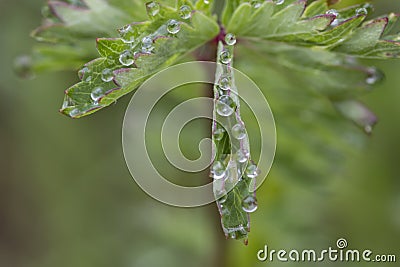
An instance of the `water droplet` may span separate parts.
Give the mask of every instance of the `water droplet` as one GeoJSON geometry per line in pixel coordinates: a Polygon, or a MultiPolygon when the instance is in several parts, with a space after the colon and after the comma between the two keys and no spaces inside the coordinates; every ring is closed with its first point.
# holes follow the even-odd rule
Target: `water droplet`
{"type": "Polygon", "coordinates": [[[192,14],[191,12],[192,12],[191,8],[187,5],[182,5],[180,8],[180,17],[183,19],[187,19],[191,18],[192,14]]]}
{"type": "Polygon", "coordinates": [[[151,37],[149,36],[147,36],[143,38],[142,41],[142,47],[148,48],[149,47],[153,45],[153,41],[151,37]]]}
{"type": "Polygon", "coordinates": [[[219,81],[219,87],[223,90],[229,90],[231,87],[231,82],[232,82],[230,77],[228,76],[222,76],[219,81]]]}
{"type": "Polygon", "coordinates": [[[65,109],[74,105],[74,101],[67,95],[66,95],[63,102],[62,107],[62,109],[65,109]]]}
{"type": "Polygon", "coordinates": [[[261,7],[261,5],[260,1],[256,0],[252,1],[251,0],[251,4],[253,8],[257,9],[261,7]]]}
{"type": "Polygon", "coordinates": [[[216,104],[216,109],[218,114],[225,117],[232,115],[234,111],[234,109],[232,106],[234,102],[233,101],[229,96],[225,96],[225,95],[219,98],[216,104]]]}
{"type": "Polygon", "coordinates": [[[126,26],[118,30],[119,34],[121,38],[124,43],[133,43],[135,40],[135,32],[132,26],[130,25],[126,25],[126,26]]]}
{"type": "Polygon", "coordinates": [[[154,51],[153,41],[152,37],[148,36],[147,36],[142,39],[142,52],[146,53],[150,53],[153,49],[154,51]]]}
{"type": "Polygon", "coordinates": [[[360,8],[357,8],[356,11],[355,10],[357,16],[364,15],[368,15],[368,10],[364,7],[360,8]]]}
{"type": "Polygon", "coordinates": [[[333,15],[335,16],[335,19],[331,22],[331,26],[336,27],[334,26],[340,25],[338,24],[342,21],[340,20],[339,19],[340,15],[338,11],[335,9],[331,9],[329,10],[324,14],[333,15]]]}
{"type": "Polygon", "coordinates": [[[324,14],[338,16],[339,14],[339,12],[335,9],[331,9],[325,12],[327,13],[324,14]]]}
{"type": "Polygon", "coordinates": [[[82,79],[84,75],[88,68],[86,67],[83,68],[78,71],[78,75],[79,79],[82,79]]]}
{"type": "Polygon", "coordinates": [[[171,34],[177,34],[180,30],[181,29],[180,22],[176,20],[172,19],[167,22],[167,31],[171,34]]]}
{"type": "Polygon", "coordinates": [[[373,85],[382,80],[384,77],[383,73],[381,72],[377,69],[372,67],[373,68],[368,68],[367,73],[368,71],[368,75],[365,81],[367,84],[372,85],[373,85]]]}
{"type": "Polygon", "coordinates": [[[203,0],[204,4],[208,5],[210,2],[209,0],[203,0]]]}
{"type": "Polygon", "coordinates": [[[104,96],[104,92],[103,88],[99,87],[98,87],[94,89],[93,89],[90,95],[92,100],[96,103],[98,103],[99,100],[104,96]]]}
{"type": "Polygon", "coordinates": [[[237,151],[236,155],[238,162],[242,163],[246,163],[244,162],[248,161],[249,157],[249,154],[245,152],[241,149],[237,151]]]}
{"type": "Polygon", "coordinates": [[[230,52],[226,50],[220,53],[220,59],[221,63],[225,64],[229,64],[231,62],[232,58],[232,56],[230,52]]]}
{"type": "Polygon", "coordinates": [[[218,141],[222,140],[222,139],[224,136],[225,130],[221,128],[219,128],[215,130],[213,135],[214,139],[214,140],[218,141]]]}
{"type": "Polygon", "coordinates": [[[219,203],[222,204],[226,202],[227,198],[227,194],[226,190],[222,189],[224,190],[221,190],[217,192],[216,193],[216,197],[219,203]]]}
{"type": "Polygon", "coordinates": [[[222,205],[221,206],[221,215],[224,216],[228,216],[230,215],[230,211],[229,210],[226,206],[222,205]]]}
{"type": "Polygon", "coordinates": [[[92,76],[87,76],[85,79],[86,82],[90,82],[92,80],[92,76]]]}
{"type": "Polygon", "coordinates": [[[231,239],[236,239],[236,234],[234,231],[230,233],[229,236],[231,239]]]}
{"type": "Polygon", "coordinates": [[[284,0],[274,0],[275,4],[277,5],[281,5],[286,1],[284,0]]]}
{"type": "Polygon", "coordinates": [[[69,114],[71,117],[75,117],[81,114],[80,113],[80,112],[78,108],[76,108],[72,110],[69,112],[69,114]]]}
{"type": "Polygon", "coordinates": [[[220,179],[224,177],[225,175],[225,167],[222,162],[218,161],[217,161],[213,163],[212,170],[211,169],[212,177],[215,179],[220,179]]]}
{"type": "Polygon", "coordinates": [[[125,66],[129,66],[133,64],[134,62],[134,56],[132,52],[128,50],[126,50],[120,54],[119,60],[121,64],[125,66]]]}
{"type": "Polygon", "coordinates": [[[226,33],[225,40],[226,44],[229,45],[235,45],[237,41],[236,36],[234,34],[230,33],[228,33],[227,35],[226,33]]]}
{"type": "Polygon", "coordinates": [[[246,212],[251,213],[257,210],[257,202],[256,198],[253,195],[249,195],[243,199],[242,202],[242,209],[246,212]]]}
{"type": "Polygon", "coordinates": [[[112,81],[114,76],[113,75],[113,71],[110,69],[107,68],[102,71],[101,78],[104,82],[108,82],[112,81]]]}
{"type": "Polygon", "coordinates": [[[14,64],[14,70],[17,75],[22,78],[29,79],[33,78],[34,76],[32,69],[32,60],[30,56],[28,56],[24,55],[26,56],[21,56],[15,59],[14,64]]]}
{"type": "Polygon", "coordinates": [[[248,178],[255,178],[259,175],[259,171],[256,165],[251,163],[251,164],[248,165],[246,169],[246,174],[248,178]]]}
{"type": "Polygon", "coordinates": [[[246,137],[246,130],[242,124],[237,124],[232,127],[232,133],[233,137],[239,140],[240,140],[246,137]]]}
{"type": "Polygon", "coordinates": [[[78,71],[78,75],[79,79],[83,80],[82,81],[86,80],[87,77],[90,76],[91,71],[88,67],[84,67],[78,71]]]}
{"type": "Polygon", "coordinates": [[[247,236],[247,232],[245,228],[244,228],[242,224],[237,225],[239,226],[233,227],[223,228],[223,230],[226,236],[232,239],[239,239],[243,238],[247,236]]]}
{"type": "Polygon", "coordinates": [[[373,130],[373,126],[371,125],[366,125],[364,128],[365,133],[367,134],[371,134],[373,130]]]}
{"type": "Polygon", "coordinates": [[[160,7],[159,3],[156,2],[156,1],[153,1],[146,3],[146,8],[148,16],[152,17],[156,16],[159,12],[160,11],[160,7]]]}

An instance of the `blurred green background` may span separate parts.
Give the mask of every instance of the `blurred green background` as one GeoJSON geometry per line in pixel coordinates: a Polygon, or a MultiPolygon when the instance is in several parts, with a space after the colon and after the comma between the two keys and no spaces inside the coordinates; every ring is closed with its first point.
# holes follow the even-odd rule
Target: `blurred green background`
{"type": "MultiPolygon", "coordinates": [[[[123,157],[121,141],[121,126],[129,96],[107,109],[87,118],[72,120],[58,113],[63,97],[63,90],[77,81],[77,74],[70,72],[43,74],[32,80],[19,80],[12,71],[12,62],[16,56],[29,52],[34,42],[27,34],[40,24],[40,9],[43,2],[30,0],[8,1],[1,0],[0,5],[1,46],[0,85],[0,266],[26,267],[151,266],[295,266],[302,264],[257,262],[256,252],[266,244],[275,249],[322,249],[335,245],[337,239],[343,237],[347,239],[351,248],[370,249],[376,253],[397,255],[400,261],[400,181],[399,177],[400,95],[400,61],[367,61],[367,65],[376,65],[386,73],[386,80],[362,99],[379,115],[380,121],[371,137],[365,138],[361,132],[348,122],[326,125],[308,113],[298,116],[309,103],[292,95],[287,95],[285,105],[280,105],[282,94],[291,85],[276,73],[273,67],[263,66],[263,61],[247,53],[246,49],[238,50],[237,68],[250,76],[264,91],[275,113],[278,136],[277,158],[268,178],[258,192],[259,208],[252,216],[252,227],[248,247],[237,241],[225,240],[221,229],[215,205],[192,209],[169,207],[150,198],[135,184],[128,171],[123,157]],[[335,148],[337,139],[342,138],[343,127],[352,129],[345,139],[354,144],[332,154],[332,159],[320,154],[321,144],[313,143],[315,135],[328,136],[334,141],[321,145],[335,148]]],[[[400,1],[374,1],[377,15],[391,11],[400,12],[400,1]]],[[[199,125],[186,130],[186,135],[207,136],[209,122],[205,121],[205,131],[198,131],[199,125]]],[[[186,150],[196,156],[197,146],[188,142],[183,144],[186,150]]],[[[344,266],[339,263],[327,263],[323,266],[344,266]]],[[[396,266],[396,263],[380,264],[376,266],[396,266]]],[[[357,1],[343,1],[348,5],[357,1]]],[[[328,105],[329,112],[335,112],[328,105]]],[[[247,126],[253,126],[251,119],[247,126]]]]}

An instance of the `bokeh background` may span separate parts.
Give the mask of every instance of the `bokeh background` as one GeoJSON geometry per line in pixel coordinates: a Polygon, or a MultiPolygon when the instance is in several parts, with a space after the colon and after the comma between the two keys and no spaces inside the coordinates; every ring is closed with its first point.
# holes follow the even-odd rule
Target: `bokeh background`
{"type": "MultiPolygon", "coordinates": [[[[343,237],[347,239],[351,248],[370,249],[376,253],[396,255],[400,261],[400,195],[399,162],[400,140],[400,89],[400,61],[367,61],[363,63],[378,66],[386,75],[386,80],[362,98],[379,116],[380,122],[370,137],[366,137],[350,122],[328,123],[307,111],[308,102],[299,95],[287,94],[285,105],[281,105],[282,92],[291,92],[293,85],[286,81],[289,74],[264,65],[262,60],[245,49],[238,50],[237,68],[250,76],[264,91],[275,113],[278,136],[278,146],[276,162],[263,186],[258,191],[259,209],[252,216],[252,226],[248,247],[237,241],[224,239],[215,205],[192,209],[175,208],[160,203],[149,197],[133,182],[124,161],[121,142],[121,126],[129,95],[107,109],[87,118],[72,120],[58,113],[63,97],[63,90],[78,80],[74,72],[43,73],[32,80],[21,80],[13,73],[12,66],[15,57],[29,52],[34,42],[27,34],[40,23],[40,11],[43,1],[20,0],[10,1],[0,0],[0,169],[0,266],[23,267],[160,266],[281,266],[277,263],[258,262],[256,252],[266,244],[275,249],[322,249],[335,245],[337,239],[343,237]],[[351,134],[346,136],[353,144],[333,151],[333,155],[326,158],[320,148],[340,146],[335,139],[341,139],[349,127],[351,134]],[[331,140],[323,144],[313,140],[331,140]],[[324,139],[315,136],[330,136],[324,139]]],[[[197,157],[197,144],[193,145],[193,138],[199,140],[208,134],[208,120],[189,125],[182,134],[182,146],[188,157],[197,157]]],[[[400,1],[374,1],[377,15],[391,11],[400,12],[400,1]]],[[[183,96],[172,96],[168,105],[183,96]]],[[[397,266],[396,263],[380,264],[375,266],[397,266]]],[[[343,263],[325,263],[326,265],[343,266],[343,263]]],[[[328,105],[323,109],[333,113],[333,108],[328,105]]],[[[183,173],[176,181],[188,179],[183,173]]],[[[249,115],[249,129],[254,126],[249,115]]],[[[345,5],[357,2],[345,0],[345,5]]],[[[301,263],[285,264],[295,267],[301,263]]],[[[252,145],[257,151],[257,140],[252,145]]],[[[204,94],[200,89],[196,94],[204,94]]]]}

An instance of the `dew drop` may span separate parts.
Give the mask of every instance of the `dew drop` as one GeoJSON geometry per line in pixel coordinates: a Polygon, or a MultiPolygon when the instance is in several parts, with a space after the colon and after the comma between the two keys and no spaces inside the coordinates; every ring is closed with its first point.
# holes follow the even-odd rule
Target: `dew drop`
{"type": "Polygon", "coordinates": [[[101,78],[104,82],[108,82],[112,81],[114,76],[113,75],[113,71],[110,69],[107,68],[102,71],[101,78]]]}
{"type": "Polygon", "coordinates": [[[224,177],[225,175],[225,167],[222,162],[218,161],[217,161],[213,163],[212,170],[211,169],[212,177],[215,179],[220,179],[224,177]]]}
{"type": "Polygon", "coordinates": [[[280,5],[284,4],[285,0],[274,0],[274,1],[276,5],[280,5]]]}
{"type": "Polygon", "coordinates": [[[234,34],[230,33],[228,33],[227,35],[226,33],[225,40],[226,44],[229,45],[235,45],[237,41],[236,36],[234,34]]]}
{"type": "Polygon", "coordinates": [[[66,95],[63,102],[62,107],[62,109],[65,109],[74,105],[74,101],[67,95],[66,95]]]}
{"type": "Polygon", "coordinates": [[[148,16],[152,17],[156,16],[159,12],[160,11],[160,7],[159,3],[158,3],[155,1],[150,1],[152,2],[147,2],[146,4],[146,8],[148,16]]]}
{"type": "Polygon", "coordinates": [[[373,68],[368,68],[367,73],[368,71],[368,75],[365,81],[368,85],[373,85],[382,80],[384,76],[383,75],[378,69],[371,67],[373,68]]]}
{"type": "Polygon", "coordinates": [[[339,12],[335,9],[331,9],[325,12],[327,13],[324,14],[338,16],[339,14],[339,12]]]}
{"type": "Polygon", "coordinates": [[[120,29],[119,28],[119,33],[121,38],[124,43],[128,43],[129,44],[134,42],[135,41],[135,37],[134,35],[135,33],[133,27],[130,25],[126,25],[126,26],[120,29]]]}
{"type": "Polygon", "coordinates": [[[372,134],[373,128],[373,126],[371,125],[366,125],[364,128],[365,133],[369,135],[372,134]]]}
{"type": "Polygon", "coordinates": [[[87,76],[88,77],[91,72],[88,67],[84,67],[78,71],[78,75],[79,79],[83,80],[82,81],[86,80],[87,76]]]}
{"type": "Polygon", "coordinates": [[[239,224],[239,225],[235,227],[231,227],[225,228],[223,229],[226,236],[232,239],[240,239],[247,236],[247,232],[245,228],[244,228],[242,224],[239,224]]]}
{"type": "Polygon", "coordinates": [[[222,190],[221,190],[217,192],[216,193],[216,197],[219,203],[222,204],[226,202],[227,198],[227,193],[225,189],[224,189],[222,190]]]}
{"type": "Polygon", "coordinates": [[[80,112],[78,108],[76,108],[72,110],[69,112],[69,114],[71,117],[75,117],[81,114],[80,113],[80,112]]]}
{"type": "Polygon", "coordinates": [[[152,37],[148,36],[147,36],[142,39],[142,52],[146,53],[150,53],[153,49],[154,51],[153,41],[152,37]]]}
{"type": "Polygon", "coordinates": [[[251,163],[251,164],[248,165],[246,169],[246,173],[247,177],[253,179],[251,178],[255,178],[259,175],[259,171],[256,165],[251,163]]]}
{"type": "Polygon", "coordinates": [[[249,195],[243,199],[242,202],[242,209],[246,212],[251,213],[257,210],[257,202],[256,198],[253,195],[249,195]]]}
{"type": "Polygon", "coordinates": [[[221,215],[224,216],[229,216],[230,214],[230,213],[229,209],[225,206],[221,205],[221,215]]]}
{"type": "Polygon", "coordinates": [[[191,18],[192,14],[191,12],[192,12],[191,8],[187,5],[182,5],[180,8],[180,17],[183,19],[187,19],[191,18]]]}
{"type": "Polygon", "coordinates": [[[220,53],[220,59],[221,63],[225,64],[229,64],[231,62],[232,58],[232,56],[230,52],[226,50],[220,53]]]}
{"type": "Polygon", "coordinates": [[[248,161],[249,157],[248,153],[246,153],[242,150],[241,149],[237,151],[236,155],[238,162],[242,163],[246,163],[244,162],[248,161]]]}
{"type": "Polygon", "coordinates": [[[120,54],[119,59],[120,63],[125,66],[129,66],[133,64],[134,62],[134,56],[132,52],[128,50],[126,50],[120,54]]]}
{"type": "Polygon", "coordinates": [[[357,16],[364,15],[368,15],[368,10],[364,7],[360,8],[357,8],[356,11],[355,10],[357,16]]]}
{"type": "Polygon", "coordinates": [[[234,111],[234,109],[232,106],[234,102],[233,101],[229,96],[221,96],[218,100],[216,104],[216,109],[218,114],[225,117],[232,115],[234,111]]]}
{"type": "Polygon", "coordinates": [[[331,26],[335,27],[335,26],[339,25],[340,22],[339,17],[340,16],[339,12],[335,9],[331,9],[329,10],[324,14],[333,15],[335,16],[335,19],[331,22],[331,26]]]}
{"type": "Polygon", "coordinates": [[[234,231],[230,233],[229,236],[231,239],[236,239],[236,234],[234,231]]]}
{"type": "Polygon", "coordinates": [[[231,78],[228,76],[222,76],[219,81],[219,87],[223,90],[229,90],[231,87],[231,78]]]}
{"type": "Polygon", "coordinates": [[[225,130],[221,128],[219,128],[215,130],[213,134],[214,140],[218,141],[222,140],[223,136],[224,138],[225,130]]]}
{"type": "Polygon", "coordinates": [[[34,77],[34,74],[32,70],[32,60],[30,56],[21,56],[17,58],[16,57],[14,64],[14,70],[17,75],[22,78],[29,79],[34,77]]]}
{"type": "Polygon", "coordinates": [[[253,8],[257,9],[261,7],[261,5],[260,1],[256,0],[252,1],[251,0],[251,4],[253,8]]]}
{"type": "Polygon", "coordinates": [[[180,22],[176,20],[172,19],[167,22],[167,31],[171,34],[177,34],[180,30],[181,29],[180,22]]]}
{"type": "Polygon", "coordinates": [[[151,37],[149,36],[147,36],[143,38],[142,41],[142,47],[143,47],[147,48],[152,46],[153,45],[153,41],[151,37]]]}
{"type": "Polygon", "coordinates": [[[246,130],[243,125],[239,124],[237,124],[232,127],[232,133],[233,137],[239,140],[244,139],[246,136],[246,130]]]}
{"type": "Polygon", "coordinates": [[[98,87],[94,89],[93,89],[90,95],[92,100],[96,103],[98,103],[99,100],[104,96],[104,92],[103,88],[99,87],[98,87]]]}

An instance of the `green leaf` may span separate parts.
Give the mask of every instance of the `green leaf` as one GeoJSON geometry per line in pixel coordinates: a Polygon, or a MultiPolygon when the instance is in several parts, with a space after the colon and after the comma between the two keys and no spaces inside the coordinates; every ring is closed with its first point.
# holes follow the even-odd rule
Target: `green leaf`
{"type": "Polygon", "coordinates": [[[365,24],[362,27],[355,30],[350,37],[343,42],[337,47],[333,50],[340,51],[344,51],[348,53],[361,53],[368,50],[372,49],[377,43],[382,35],[385,28],[388,22],[388,18],[381,18],[365,24]]]}
{"type": "MultiPolygon", "coordinates": [[[[84,63],[92,59],[96,56],[96,51],[93,45],[94,39],[98,37],[117,37],[117,29],[135,20],[139,21],[148,19],[146,12],[145,1],[139,0],[110,0],[66,1],[54,1],[50,0],[44,8],[44,16],[43,25],[34,30],[31,35],[38,41],[43,43],[33,49],[31,68],[33,72],[37,72],[61,70],[75,70],[84,63]],[[69,54],[73,53],[73,63],[67,56],[63,59],[59,56],[63,51],[69,54]]],[[[162,3],[166,5],[175,5],[175,0],[163,0],[162,3]]]]}
{"type": "Polygon", "coordinates": [[[308,18],[320,15],[326,13],[327,10],[328,12],[328,4],[326,0],[317,0],[308,5],[305,10],[303,16],[304,18],[308,18]]]}
{"type": "MultiPolygon", "coordinates": [[[[291,103],[290,99],[303,99],[298,103],[307,103],[319,99],[325,99],[325,104],[331,102],[337,107],[336,103],[355,101],[354,99],[367,93],[379,82],[383,80],[383,74],[375,68],[364,66],[357,62],[356,58],[334,53],[329,51],[319,50],[312,50],[308,48],[296,47],[288,45],[273,46],[273,43],[262,43],[254,42],[243,49],[240,53],[245,54],[252,60],[257,59],[265,59],[265,66],[269,66],[282,76],[283,76],[288,87],[291,88],[290,92],[279,97],[280,104],[274,107],[275,115],[282,109],[286,112],[289,109],[294,107],[290,104],[297,106],[297,103],[291,103]],[[275,49],[270,49],[272,45],[275,49]]],[[[345,118],[350,120],[369,134],[376,122],[369,121],[352,116],[349,108],[345,113],[344,109],[338,110],[345,118]]],[[[310,107],[305,105],[297,107],[297,111],[302,110],[306,110],[310,107]]],[[[274,90],[268,90],[268,96],[273,98],[274,90]]],[[[317,121],[321,122],[322,118],[317,121]]],[[[367,118],[372,118],[372,115],[367,118]]]]}
{"type": "Polygon", "coordinates": [[[225,6],[222,13],[222,18],[221,20],[224,25],[227,25],[233,13],[237,8],[242,1],[240,0],[233,0],[229,1],[225,1],[225,6]]]}
{"type": "Polygon", "coordinates": [[[338,111],[344,116],[352,121],[358,126],[364,130],[367,134],[371,134],[373,126],[377,123],[377,118],[374,113],[373,113],[366,107],[358,101],[350,100],[344,100],[346,101],[335,102],[334,104],[338,111]]]}
{"type": "Polygon", "coordinates": [[[337,11],[329,10],[326,1],[316,1],[306,7],[306,1],[299,0],[297,1],[285,1],[285,4],[278,5],[274,2],[268,1],[264,2],[256,9],[248,3],[241,3],[233,13],[227,26],[227,32],[234,33],[240,38],[246,38],[252,40],[259,39],[288,44],[295,46],[316,47],[327,50],[332,50],[336,52],[366,58],[373,58],[399,57],[397,39],[399,35],[388,35],[385,28],[393,28],[397,21],[397,16],[392,14],[388,17],[384,17],[362,24],[368,13],[372,11],[372,6],[368,4],[354,6],[337,11]]]}
{"type": "Polygon", "coordinates": [[[216,155],[211,170],[211,175],[214,179],[214,192],[221,217],[222,227],[227,238],[242,239],[247,245],[247,235],[250,230],[250,226],[249,213],[253,212],[257,207],[257,201],[254,193],[256,177],[258,174],[257,166],[250,160],[250,149],[248,137],[245,129],[245,125],[241,118],[239,98],[237,96],[238,90],[236,87],[234,75],[232,68],[233,60],[229,60],[229,62],[224,62],[221,58],[222,53],[227,53],[233,55],[233,46],[225,46],[219,41],[218,48],[218,64],[215,77],[214,92],[215,103],[214,106],[213,142],[215,143],[216,155]],[[246,133],[240,138],[235,138],[234,128],[239,128],[241,132],[246,133]],[[230,85],[224,85],[223,78],[227,80],[230,85]]]}
{"type": "Polygon", "coordinates": [[[109,39],[101,38],[97,40],[97,48],[102,58],[90,62],[83,67],[82,81],[68,89],[61,112],[73,118],[77,118],[88,115],[113,103],[119,98],[135,89],[147,78],[152,74],[170,65],[183,55],[201,45],[218,34],[219,28],[215,22],[200,12],[195,12],[189,22],[179,21],[180,31],[175,34],[168,33],[167,25],[170,20],[165,17],[178,19],[177,9],[165,8],[157,18],[150,22],[128,24],[122,31],[129,30],[124,37],[135,41],[128,43],[121,38],[109,39]],[[120,58],[123,53],[129,56],[130,64],[123,65],[120,58]],[[150,42],[148,50],[144,51],[143,38],[148,38],[150,42]],[[93,97],[95,91],[99,92],[101,96],[93,97]],[[109,79],[104,79],[104,73],[109,74],[109,79]]]}

